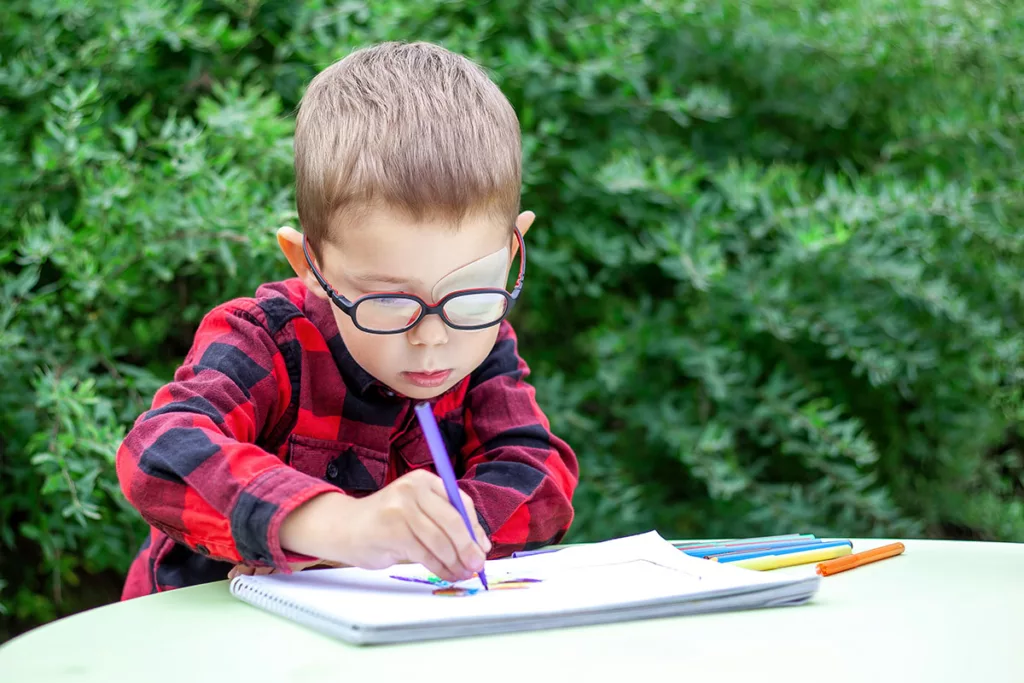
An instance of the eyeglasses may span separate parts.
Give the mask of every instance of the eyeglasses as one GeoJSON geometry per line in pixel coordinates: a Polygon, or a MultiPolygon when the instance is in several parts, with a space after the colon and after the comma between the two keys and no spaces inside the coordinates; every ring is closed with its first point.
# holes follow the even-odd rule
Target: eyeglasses
{"type": "Polygon", "coordinates": [[[461,330],[481,330],[500,323],[511,311],[521,292],[525,276],[525,247],[522,235],[517,227],[512,227],[518,243],[520,264],[519,274],[512,292],[496,288],[475,288],[460,290],[450,293],[432,305],[415,295],[402,292],[387,292],[371,293],[352,301],[339,294],[329,285],[313,263],[308,248],[307,240],[303,235],[303,248],[307,263],[317,281],[338,308],[352,319],[357,329],[374,334],[398,334],[412,329],[427,315],[438,314],[450,328],[461,330]]]}

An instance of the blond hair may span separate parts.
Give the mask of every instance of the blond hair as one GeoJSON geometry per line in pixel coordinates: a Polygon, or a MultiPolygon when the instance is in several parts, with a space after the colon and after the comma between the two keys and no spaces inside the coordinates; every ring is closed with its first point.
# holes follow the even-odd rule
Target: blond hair
{"type": "Polygon", "coordinates": [[[360,212],[376,206],[399,210],[416,219],[450,220],[457,225],[469,212],[484,212],[512,226],[519,209],[521,181],[521,142],[518,118],[508,100],[480,67],[466,58],[433,44],[388,42],[357,50],[319,73],[311,82],[298,109],[295,137],[296,202],[301,226],[315,252],[322,242],[335,238],[330,227],[358,217],[360,212]]]}

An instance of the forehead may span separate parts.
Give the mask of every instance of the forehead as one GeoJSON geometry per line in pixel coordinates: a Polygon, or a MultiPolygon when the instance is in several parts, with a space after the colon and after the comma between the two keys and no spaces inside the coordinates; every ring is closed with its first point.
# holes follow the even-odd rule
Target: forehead
{"type": "Polygon", "coordinates": [[[489,214],[468,214],[457,226],[446,220],[416,220],[401,212],[375,208],[342,228],[339,238],[323,246],[324,270],[332,277],[349,281],[379,277],[386,277],[413,287],[430,287],[439,280],[454,271],[510,245],[512,225],[504,225],[489,214]]]}

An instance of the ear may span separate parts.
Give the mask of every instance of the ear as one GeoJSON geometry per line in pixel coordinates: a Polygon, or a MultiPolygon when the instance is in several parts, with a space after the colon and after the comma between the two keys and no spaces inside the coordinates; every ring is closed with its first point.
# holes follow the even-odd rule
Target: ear
{"type": "MultiPolygon", "coordinates": [[[[296,275],[314,295],[326,300],[327,295],[319,284],[309,267],[303,249],[303,235],[289,226],[282,226],[276,233],[277,240],[282,252],[288,261],[296,275]]],[[[311,252],[310,257],[315,261],[315,257],[311,252]]]]}
{"type": "MultiPolygon", "coordinates": [[[[525,241],[525,236],[535,220],[535,214],[531,211],[525,211],[520,213],[516,220],[516,225],[525,241]]],[[[512,245],[511,258],[514,258],[518,251],[518,241],[514,240],[512,245]]]]}

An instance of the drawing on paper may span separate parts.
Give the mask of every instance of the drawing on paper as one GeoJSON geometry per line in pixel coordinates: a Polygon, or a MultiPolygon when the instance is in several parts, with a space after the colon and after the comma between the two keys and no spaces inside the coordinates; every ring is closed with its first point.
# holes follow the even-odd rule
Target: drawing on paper
{"type": "Polygon", "coordinates": [[[453,584],[438,577],[431,574],[424,578],[404,576],[395,575],[391,575],[390,578],[402,581],[445,587],[453,586],[453,584]]]}
{"type": "MultiPolygon", "coordinates": [[[[481,588],[461,586],[454,583],[446,581],[432,574],[423,577],[417,577],[393,575],[390,578],[402,581],[424,584],[434,586],[433,595],[456,597],[472,596],[484,590],[481,588]]],[[[524,589],[542,581],[538,579],[513,577],[496,580],[492,579],[489,583],[490,590],[509,590],[524,589]]]]}
{"type": "Polygon", "coordinates": [[[493,583],[489,585],[493,590],[512,589],[527,588],[532,584],[542,582],[538,579],[528,578],[508,578],[493,583]]]}
{"type": "MultiPolygon", "coordinates": [[[[491,591],[502,590],[512,590],[528,588],[533,584],[541,582],[537,579],[527,578],[513,578],[489,582],[489,587],[491,591]]],[[[453,585],[448,586],[435,589],[431,594],[441,596],[460,597],[472,595],[483,592],[483,588],[468,587],[464,587],[453,585]]]]}
{"type": "Polygon", "coordinates": [[[433,595],[455,597],[460,597],[474,595],[483,589],[471,588],[465,588],[452,586],[450,587],[435,589],[432,593],[433,595]]]}

